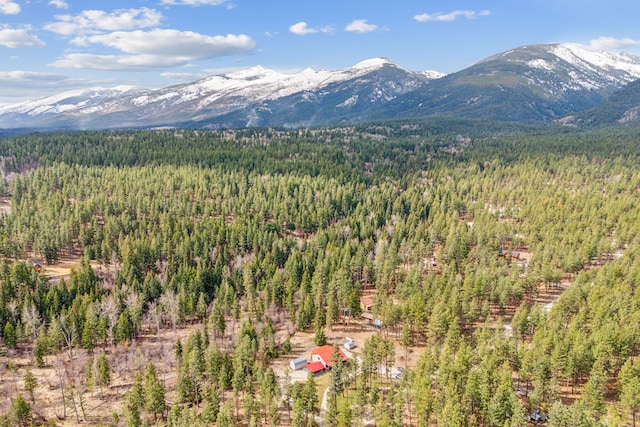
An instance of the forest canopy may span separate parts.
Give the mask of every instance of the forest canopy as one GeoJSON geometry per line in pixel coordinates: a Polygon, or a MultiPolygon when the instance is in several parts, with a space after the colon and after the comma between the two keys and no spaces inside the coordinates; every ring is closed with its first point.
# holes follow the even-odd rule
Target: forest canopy
{"type": "MultiPolygon", "coordinates": [[[[359,367],[345,373],[332,369],[329,391],[348,398],[322,409],[324,419],[351,425],[370,418],[380,425],[528,425],[535,410],[549,417],[548,426],[634,425],[640,405],[638,342],[640,338],[639,247],[640,129],[574,130],[434,119],[318,129],[174,130],[38,133],[0,138],[0,193],[7,206],[0,218],[0,319],[3,359],[20,350],[33,354],[34,366],[47,366],[47,357],[65,350],[73,361],[75,352],[100,353],[89,361],[92,385],[108,390],[114,350],[151,332],[190,326],[195,332],[176,344],[176,388],[164,390],[153,363],[132,373],[122,406],[129,426],[144,420],[172,425],[197,424],[307,425],[320,410],[309,387],[282,387],[271,363],[289,349],[277,331],[313,331],[319,340],[336,325],[360,319],[362,293],[374,294],[373,313],[385,326],[363,347],[359,367]],[[420,360],[395,382],[373,381],[376,372],[409,347],[421,348],[420,360]],[[33,259],[49,265],[74,256],[83,260],[67,279],[52,282],[34,269],[33,259]],[[548,307],[539,303],[541,291],[567,289],[548,307]],[[338,387],[340,374],[354,380],[351,389],[338,387]],[[106,266],[114,274],[100,277],[92,265],[106,266]]],[[[70,376],[66,381],[70,401],[88,391],[70,376]]],[[[31,407],[21,395],[16,410],[31,407]]]]}

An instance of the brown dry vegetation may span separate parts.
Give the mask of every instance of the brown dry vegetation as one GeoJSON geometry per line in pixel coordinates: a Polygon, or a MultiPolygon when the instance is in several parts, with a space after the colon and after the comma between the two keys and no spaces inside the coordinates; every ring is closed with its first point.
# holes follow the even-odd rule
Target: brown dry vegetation
{"type": "MultiPolygon", "coordinates": [[[[202,324],[195,321],[184,323],[174,332],[166,321],[163,330],[156,334],[155,327],[150,321],[146,321],[140,334],[135,341],[125,344],[109,345],[103,342],[91,353],[79,347],[73,349],[73,358],[69,359],[67,350],[63,349],[56,354],[47,356],[43,368],[36,368],[32,355],[32,344],[20,343],[16,350],[8,350],[0,356],[0,413],[7,413],[13,399],[20,392],[33,406],[35,420],[41,422],[54,421],[58,426],[94,425],[110,422],[114,414],[122,415],[122,403],[125,392],[131,387],[134,374],[139,370],[143,370],[149,362],[154,364],[167,392],[166,396],[169,403],[175,399],[177,371],[175,344],[177,340],[184,341],[189,334],[198,329],[202,330],[202,324]],[[102,352],[106,355],[111,371],[111,384],[106,387],[90,387],[85,381],[88,364],[102,352]],[[32,371],[38,382],[32,401],[24,386],[23,377],[27,369],[32,371]],[[84,415],[78,400],[73,404],[63,394],[70,384],[75,389],[77,399],[82,396],[85,408],[84,415]],[[11,360],[18,369],[14,372],[10,371],[7,367],[11,360]]],[[[310,331],[294,331],[288,321],[280,316],[273,315],[277,342],[281,344],[289,337],[292,345],[291,352],[274,360],[272,366],[277,376],[282,380],[291,360],[298,357],[307,356],[314,347],[314,333],[310,331]]],[[[342,345],[348,336],[357,344],[352,356],[357,357],[362,350],[365,340],[379,330],[364,321],[345,319],[326,332],[328,343],[342,345]]],[[[53,283],[69,276],[72,270],[80,266],[80,257],[64,259],[55,264],[45,265],[42,273],[53,283]]],[[[415,366],[424,347],[409,347],[405,361],[405,349],[397,343],[394,366],[415,366]]],[[[233,338],[241,324],[229,319],[227,335],[216,340],[220,348],[231,350],[233,346],[233,338]]],[[[110,278],[111,269],[92,263],[94,269],[101,278],[110,278]]],[[[290,372],[292,381],[306,381],[306,371],[290,372]]],[[[327,381],[318,380],[318,393],[321,397],[327,386],[327,381]]],[[[283,425],[287,425],[288,417],[283,417],[283,425]]]]}

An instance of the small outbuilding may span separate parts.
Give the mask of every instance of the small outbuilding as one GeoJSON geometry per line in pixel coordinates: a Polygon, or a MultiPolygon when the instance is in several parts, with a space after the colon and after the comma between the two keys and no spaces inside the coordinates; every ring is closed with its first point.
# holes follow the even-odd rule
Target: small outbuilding
{"type": "Polygon", "coordinates": [[[362,318],[369,322],[372,322],[374,319],[373,313],[369,312],[362,312],[361,314],[361,318],[362,318]]]}
{"type": "Polygon", "coordinates": [[[294,371],[300,370],[300,369],[304,368],[307,364],[307,358],[305,357],[300,357],[290,361],[290,368],[294,371]]]}
{"type": "Polygon", "coordinates": [[[305,365],[304,368],[309,372],[315,375],[316,374],[323,372],[326,368],[324,364],[319,361],[315,361],[317,362],[312,362],[305,365]]]}
{"type": "Polygon", "coordinates": [[[40,273],[43,271],[44,267],[41,262],[35,261],[28,261],[26,264],[27,266],[32,267],[35,271],[35,272],[39,274],[40,273]]]}
{"type": "Polygon", "coordinates": [[[361,308],[363,312],[368,312],[372,311],[373,306],[374,302],[374,297],[372,296],[365,296],[361,298],[360,302],[361,308]]]}
{"type": "Polygon", "coordinates": [[[520,261],[520,253],[516,251],[508,250],[501,250],[501,257],[502,257],[509,261],[514,260],[518,261],[519,259],[520,261]]]}
{"type": "Polygon", "coordinates": [[[548,419],[547,415],[543,412],[536,408],[531,414],[527,416],[527,420],[531,422],[536,422],[534,423],[542,422],[542,423],[547,421],[548,419]]]}

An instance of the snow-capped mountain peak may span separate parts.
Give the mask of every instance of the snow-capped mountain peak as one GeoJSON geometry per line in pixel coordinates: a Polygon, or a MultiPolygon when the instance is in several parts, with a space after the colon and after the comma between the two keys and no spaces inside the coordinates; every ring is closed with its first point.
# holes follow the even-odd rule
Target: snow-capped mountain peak
{"type": "Polygon", "coordinates": [[[107,99],[144,91],[144,89],[140,89],[133,86],[119,86],[112,88],[95,87],[83,89],[76,89],[67,91],[54,95],[3,107],[0,110],[0,114],[13,113],[33,115],[52,114],[60,113],[91,105],[102,102],[107,99]]]}
{"type": "Polygon", "coordinates": [[[551,50],[555,55],[564,60],[577,66],[586,66],[590,68],[596,67],[606,70],[618,70],[629,75],[628,82],[640,78],[640,57],[635,56],[625,53],[591,50],[584,46],[577,44],[558,44],[552,46],[551,50]]]}
{"type": "Polygon", "coordinates": [[[246,69],[233,72],[234,73],[226,74],[225,76],[231,79],[242,80],[250,80],[263,78],[274,75],[279,75],[279,73],[273,70],[268,69],[261,66],[255,66],[246,69]]]}
{"type": "Polygon", "coordinates": [[[387,65],[396,66],[396,64],[387,58],[381,57],[376,57],[378,58],[373,58],[361,61],[356,64],[350,68],[354,70],[364,70],[377,69],[387,65]]]}
{"type": "Polygon", "coordinates": [[[502,53],[483,60],[479,64],[502,60],[508,63],[523,64],[534,70],[538,70],[559,75],[565,74],[569,77],[566,88],[570,89],[580,87],[587,90],[601,90],[610,86],[617,87],[640,78],[640,57],[624,53],[594,50],[586,46],[573,43],[553,43],[555,44],[525,46],[502,53]]]}
{"type": "Polygon", "coordinates": [[[447,75],[444,73],[437,71],[431,70],[427,70],[425,71],[421,71],[417,72],[417,74],[423,76],[425,79],[429,80],[433,80],[441,78],[447,75]]]}
{"type": "MultiPolygon", "coordinates": [[[[92,125],[96,127],[155,125],[181,121],[203,120],[207,117],[229,114],[246,109],[268,111],[267,104],[280,102],[291,97],[298,97],[296,103],[319,104],[330,98],[334,108],[342,114],[351,109],[369,107],[377,103],[386,102],[425,83],[429,78],[423,74],[404,70],[386,58],[372,58],[343,69],[335,70],[316,70],[308,68],[293,74],[257,66],[224,74],[212,75],[191,83],[181,84],[155,90],[140,91],[130,87],[121,87],[110,89],[97,88],[65,92],[57,95],[17,105],[6,107],[0,111],[0,127],[18,127],[37,126],[38,121],[44,121],[48,127],[55,121],[69,127],[80,120],[85,128],[89,122],[110,123],[106,125],[92,125]],[[383,69],[388,70],[383,74],[376,74],[383,69]]],[[[251,111],[250,116],[254,118],[257,113],[251,111]]],[[[317,105],[309,110],[312,114],[317,105]]],[[[257,123],[253,118],[247,122],[257,123]]]]}
{"type": "Polygon", "coordinates": [[[342,69],[330,70],[308,68],[295,72],[286,72],[258,66],[218,75],[212,75],[197,81],[154,90],[143,90],[127,87],[109,89],[97,88],[65,92],[58,95],[0,108],[0,127],[63,128],[114,128],[162,126],[229,127],[279,125],[288,126],[301,126],[429,115],[448,115],[501,120],[548,121],[595,106],[629,82],[640,78],[640,57],[622,53],[593,51],[583,46],[571,44],[548,44],[523,46],[491,57],[456,73],[446,75],[432,71],[413,72],[403,68],[386,58],[371,58],[342,69]]]}
{"type": "Polygon", "coordinates": [[[187,108],[225,108],[226,100],[233,98],[233,104],[255,102],[277,99],[301,92],[316,91],[331,84],[363,76],[374,72],[387,65],[396,65],[386,58],[374,58],[360,62],[354,66],[336,71],[306,69],[296,73],[285,73],[257,66],[227,74],[210,76],[196,82],[167,88],[135,98],[132,102],[137,106],[151,105],[160,101],[174,105],[183,104],[187,108]],[[186,105],[198,99],[196,106],[186,105]]]}

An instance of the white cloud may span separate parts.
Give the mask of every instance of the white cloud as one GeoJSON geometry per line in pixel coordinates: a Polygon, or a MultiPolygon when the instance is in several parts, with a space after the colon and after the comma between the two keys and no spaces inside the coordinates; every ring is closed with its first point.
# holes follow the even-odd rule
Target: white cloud
{"type": "Polygon", "coordinates": [[[151,27],[159,25],[163,18],[161,13],[153,9],[145,8],[139,9],[122,9],[109,13],[99,10],[86,10],[77,15],[55,15],[57,21],[45,25],[45,29],[62,35],[89,34],[105,31],[119,31],[151,27]]]}
{"type": "Polygon", "coordinates": [[[29,33],[30,27],[18,28],[0,27],[0,45],[11,48],[24,47],[43,47],[47,45],[35,35],[29,33]]]}
{"type": "Polygon", "coordinates": [[[367,20],[361,19],[356,19],[350,23],[345,27],[345,31],[353,32],[366,33],[375,31],[379,29],[379,26],[372,24],[368,24],[367,20]]]}
{"type": "Polygon", "coordinates": [[[108,34],[88,37],[89,42],[116,48],[126,53],[164,55],[169,56],[182,56],[194,59],[202,59],[250,52],[255,47],[255,43],[249,36],[243,35],[210,36],[188,31],[181,31],[169,29],[155,29],[150,31],[116,32],[108,34]]]}
{"type": "Polygon", "coordinates": [[[415,15],[414,19],[419,22],[450,22],[455,20],[461,17],[469,19],[475,19],[481,17],[489,16],[492,13],[488,10],[477,11],[469,10],[455,10],[447,14],[442,13],[438,13],[432,14],[424,13],[419,15],[415,15]]]}
{"type": "Polygon", "coordinates": [[[588,47],[595,50],[616,50],[631,46],[636,46],[640,45],[640,40],[636,40],[628,38],[621,39],[617,39],[612,37],[607,37],[603,36],[596,39],[591,40],[588,47]]]}
{"type": "Polygon", "coordinates": [[[68,5],[64,0],[50,0],[48,4],[55,7],[59,9],[68,9],[69,6],[68,5]]]}
{"type": "Polygon", "coordinates": [[[303,21],[297,23],[292,25],[289,27],[289,31],[295,34],[300,35],[305,35],[315,33],[319,32],[318,31],[317,29],[309,28],[307,23],[303,21]]]}
{"type": "Polygon", "coordinates": [[[218,6],[227,3],[229,3],[227,6],[229,9],[235,7],[227,0],[162,0],[160,4],[169,5],[183,5],[190,6],[194,7],[203,5],[218,6]]]}
{"type": "Polygon", "coordinates": [[[10,84],[11,85],[16,84],[34,86],[40,86],[44,83],[53,82],[58,82],[67,78],[61,75],[45,73],[16,70],[14,71],[5,71],[7,72],[0,71],[0,85],[10,84]]]}
{"type": "Polygon", "coordinates": [[[66,81],[68,77],[60,75],[18,70],[13,71],[0,71],[0,108],[3,105],[10,105],[30,99],[42,96],[43,92],[59,92],[66,81]]]}
{"type": "MultiPolygon", "coordinates": [[[[64,75],[29,71],[16,70],[14,71],[0,71],[0,108],[4,105],[12,105],[22,102],[45,96],[57,94],[68,89],[77,89],[82,87],[109,86],[115,86],[114,81],[102,81],[78,79],[70,78],[64,75]]],[[[115,82],[119,84],[125,84],[125,82],[115,82]]],[[[130,80],[126,82],[130,84],[130,80]]]]}
{"type": "Polygon", "coordinates": [[[21,8],[19,4],[11,0],[0,0],[0,14],[4,14],[13,15],[19,14],[21,10],[21,8]]]}
{"type": "Polygon", "coordinates": [[[86,69],[113,71],[139,71],[154,70],[173,67],[184,64],[187,60],[186,58],[163,57],[158,55],[105,55],[83,54],[66,54],[64,57],[48,65],[57,68],[86,69]]]}
{"type": "Polygon", "coordinates": [[[115,70],[134,70],[159,69],[184,65],[190,61],[208,59],[225,56],[250,53],[255,47],[255,43],[250,37],[243,35],[209,36],[187,31],[154,29],[150,31],[116,32],[110,34],[90,36],[82,39],[84,44],[100,44],[117,49],[128,55],[119,55],[68,54],[50,65],[61,68],[115,70]]]}
{"type": "Polygon", "coordinates": [[[307,23],[303,21],[297,23],[290,26],[289,31],[297,35],[305,35],[315,33],[333,33],[334,30],[332,26],[328,25],[323,27],[313,28],[309,27],[307,23]]]}

